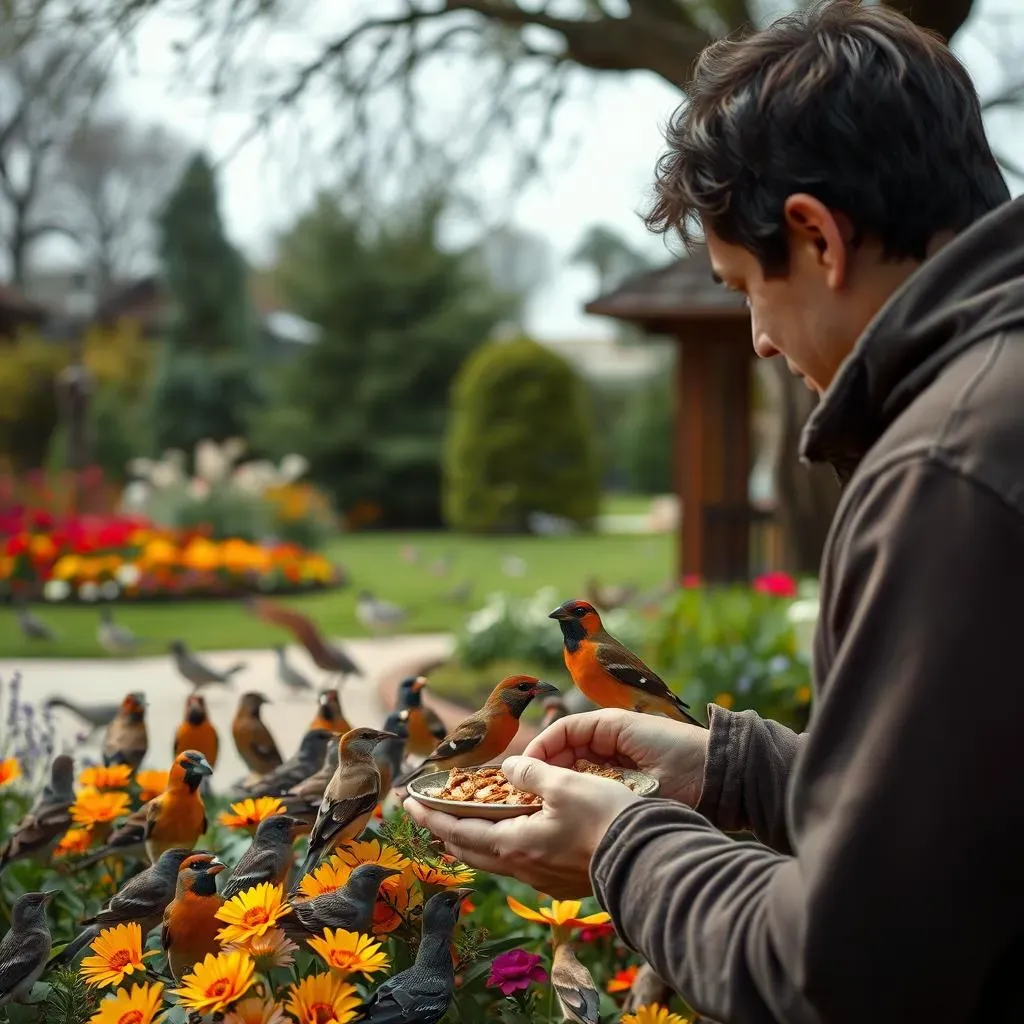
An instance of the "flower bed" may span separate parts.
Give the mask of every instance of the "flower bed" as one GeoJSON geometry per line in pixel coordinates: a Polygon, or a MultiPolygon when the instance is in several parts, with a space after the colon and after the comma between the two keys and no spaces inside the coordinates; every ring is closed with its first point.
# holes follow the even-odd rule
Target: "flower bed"
{"type": "Polygon", "coordinates": [[[291,543],[254,543],[239,539],[211,540],[202,529],[182,530],[159,527],[135,516],[55,516],[45,510],[20,508],[0,513],[0,598],[17,596],[58,601],[135,600],[232,596],[255,591],[270,593],[297,592],[334,586],[342,583],[341,571],[323,556],[291,543]]]}

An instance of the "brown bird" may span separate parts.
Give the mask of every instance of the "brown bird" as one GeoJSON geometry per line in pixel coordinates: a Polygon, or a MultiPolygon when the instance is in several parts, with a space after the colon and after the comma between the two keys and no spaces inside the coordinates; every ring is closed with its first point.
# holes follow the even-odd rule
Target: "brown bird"
{"type": "Polygon", "coordinates": [[[400,684],[397,695],[396,709],[408,711],[408,733],[407,748],[409,752],[420,757],[427,757],[446,736],[448,731],[444,723],[438,714],[423,704],[423,692],[429,683],[424,676],[405,678],[400,684]]]}
{"type": "Polygon", "coordinates": [[[338,690],[333,688],[325,688],[320,693],[318,700],[318,708],[316,716],[310,724],[309,729],[321,729],[326,730],[336,735],[342,735],[350,731],[352,727],[345,718],[342,709],[338,690]]]}
{"type": "Polygon", "coordinates": [[[306,731],[302,738],[297,752],[276,769],[251,784],[239,787],[246,797],[256,798],[262,796],[280,796],[312,775],[323,765],[328,747],[335,738],[331,732],[321,729],[306,731]]]}
{"type": "Polygon", "coordinates": [[[221,894],[225,901],[261,883],[268,882],[274,885],[284,886],[294,862],[292,844],[301,833],[303,822],[282,814],[276,814],[261,821],[248,848],[243,854],[222,887],[221,894]]]}
{"type": "Polygon", "coordinates": [[[356,838],[362,833],[380,798],[381,786],[380,772],[373,758],[374,749],[381,742],[394,738],[393,734],[369,728],[356,728],[347,733],[338,740],[339,760],[337,769],[326,790],[310,836],[307,855],[299,874],[300,879],[314,868],[324,854],[328,853],[344,842],[356,838]]]}
{"type": "Polygon", "coordinates": [[[363,672],[341,648],[325,640],[313,621],[306,616],[269,599],[261,597],[247,597],[243,603],[248,610],[262,620],[279,626],[290,632],[305,648],[314,662],[321,670],[340,675],[343,680],[351,675],[362,676],[363,672]]]}
{"type": "Polygon", "coordinates": [[[71,825],[70,806],[75,801],[74,782],[74,761],[69,755],[60,754],[51,763],[50,780],[27,812],[14,827],[8,839],[0,850],[0,873],[12,862],[23,859],[47,860],[58,842],[71,825]]]}
{"type": "Polygon", "coordinates": [[[174,757],[189,749],[196,750],[203,754],[212,768],[216,767],[219,750],[219,737],[209,717],[205,699],[200,693],[193,693],[186,699],[184,719],[176,730],[174,748],[174,757]]]}
{"type": "Polygon", "coordinates": [[[571,946],[563,935],[555,939],[551,981],[565,1021],[570,1021],[576,1024],[600,1024],[600,994],[588,969],[577,959],[571,946]]]}
{"type": "Polygon", "coordinates": [[[102,746],[102,757],[105,765],[129,765],[133,771],[137,771],[145,757],[148,750],[148,736],[145,718],[146,701],[143,692],[132,692],[125,696],[117,714],[107,727],[102,746]]]}
{"type": "Polygon", "coordinates": [[[288,937],[303,944],[309,937],[322,934],[325,928],[330,928],[369,934],[372,928],[374,908],[380,884],[387,878],[400,873],[397,869],[386,868],[376,863],[364,863],[355,867],[343,887],[310,899],[292,899],[293,913],[282,920],[281,924],[288,937]]]}
{"type": "Polygon", "coordinates": [[[179,870],[175,896],[164,912],[161,936],[161,946],[166,956],[171,976],[178,982],[210,953],[216,954],[221,950],[216,935],[224,925],[214,916],[225,901],[217,892],[216,876],[226,868],[224,864],[211,853],[198,853],[190,856],[183,861],[179,870]]]}
{"type": "Polygon", "coordinates": [[[277,746],[270,732],[261,719],[260,712],[262,707],[270,702],[264,695],[250,691],[242,696],[232,724],[232,735],[239,754],[251,771],[258,775],[266,775],[281,766],[282,759],[277,746]]]}
{"type": "Polygon", "coordinates": [[[485,764],[502,754],[508,747],[518,732],[520,717],[535,697],[559,694],[557,688],[532,676],[516,675],[508,677],[496,686],[482,708],[456,726],[421,764],[395,783],[399,786],[406,785],[427,770],[444,771],[457,767],[465,768],[485,764]]]}
{"type": "Polygon", "coordinates": [[[161,923],[165,909],[175,896],[179,867],[191,854],[191,849],[175,848],[164,852],[155,864],[128,879],[96,915],[81,922],[84,930],[50,961],[49,968],[70,964],[99,934],[101,930],[125,923],[134,922],[140,925],[143,941],[151,930],[161,923]]]}

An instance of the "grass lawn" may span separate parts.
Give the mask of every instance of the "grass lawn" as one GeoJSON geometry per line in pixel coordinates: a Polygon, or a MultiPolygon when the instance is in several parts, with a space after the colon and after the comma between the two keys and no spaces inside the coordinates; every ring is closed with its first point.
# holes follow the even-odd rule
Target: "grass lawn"
{"type": "MultiPolygon", "coordinates": [[[[409,610],[404,632],[454,631],[467,613],[480,606],[488,594],[498,590],[525,596],[548,584],[566,598],[582,595],[585,580],[592,574],[603,583],[632,583],[649,590],[673,577],[675,566],[673,535],[585,535],[551,538],[529,537],[469,537],[438,532],[430,534],[350,534],[332,543],[327,554],[347,568],[352,582],[343,590],[288,599],[284,602],[311,616],[328,636],[355,637],[367,634],[355,618],[356,593],[364,588],[409,610]],[[455,604],[448,595],[453,589],[467,582],[474,587],[467,604],[455,604]],[[416,561],[407,561],[403,554],[415,553],[416,561]],[[522,571],[522,575],[509,575],[509,569],[522,571]],[[506,564],[508,559],[519,560],[513,567],[506,564]]],[[[197,649],[259,649],[287,639],[287,634],[250,617],[236,601],[119,605],[116,618],[152,643],[141,653],[165,653],[167,641],[181,636],[197,649]]],[[[95,639],[97,611],[87,606],[37,606],[33,609],[60,633],[60,642],[52,644],[23,641],[10,609],[0,609],[0,657],[104,657],[95,639]]]]}

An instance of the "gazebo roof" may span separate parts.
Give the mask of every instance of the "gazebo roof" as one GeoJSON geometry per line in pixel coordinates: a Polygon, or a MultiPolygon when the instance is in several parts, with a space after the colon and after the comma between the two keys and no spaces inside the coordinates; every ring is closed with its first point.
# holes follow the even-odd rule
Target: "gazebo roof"
{"type": "Polygon", "coordinates": [[[713,280],[710,263],[705,249],[701,248],[694,253],[656,270],[648,271],[627,279],[614,290],[589,302],[584,308],[586,312],[636,323],[652,331],[662,331],[681,321],[723,317],[745,319],[748,315],[743,296],[724,288],[713,280]]]}

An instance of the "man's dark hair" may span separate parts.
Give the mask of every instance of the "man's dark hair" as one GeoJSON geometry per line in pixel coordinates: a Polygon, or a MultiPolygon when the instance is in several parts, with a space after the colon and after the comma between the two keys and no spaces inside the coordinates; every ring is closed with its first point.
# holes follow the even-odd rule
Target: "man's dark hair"
{"type": "Polygon", "coordinates": [[[702,223],[727,242],[740,245],[757,256],[767,275],[786,274],[789,262],[783,204],[789,195],[805,191],[852,221],[855,242],[866,237],[880,241],[886,258],[924,258],[929,241],[943,229],[958,232],[1010,197],[984,133],[978,96],[966,71],[940,39],[891,9],[839,0],[784,18],[755,35],[712,43],[700,56],[684,102],[675,113],[665,134],[669,149],[658,162],[653,204],[644,222],[655,233],[677,230],[689,247],[698,237],[702,223]]]}

